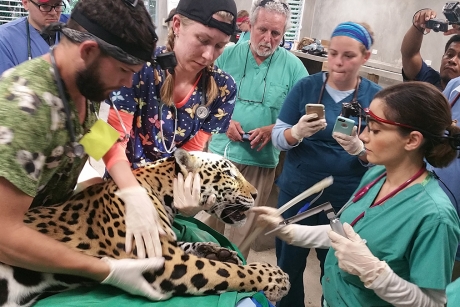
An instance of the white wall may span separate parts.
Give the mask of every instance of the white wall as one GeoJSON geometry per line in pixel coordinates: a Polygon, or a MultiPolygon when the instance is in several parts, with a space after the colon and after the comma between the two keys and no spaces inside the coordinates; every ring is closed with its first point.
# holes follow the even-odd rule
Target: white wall
{"type": "MultiPolygon", "coordinates": [[[[394,67],[401,67],[400,45],[405,33],[410,26],[413,14],[421,8],[429,7],[438,12],[438,18],[444,18],[441,10],[446,0],[305,0],[305,4],[301,37],[308,36],[327,40],[335,27],[339,23],[345,21],[368,22],[375,34],[375,43],[373,47],[378,53],[372,56],[372,60],[387,64],[394,67]]],[[[434,68],[439,69],[441,58],[444,51],[444,46],[449,37],[445,37],[442,33],[432,32],[425,36],[421,51],[425,60],[431,60],[434,68]]],[[[158,14],[160,21],[167,16],[166,1],[159,1],[158,14]]],[[[247,0],[235,0],[238,10],[245,9],[250,11],[252,1],[247,0]]],[[[156,25],[160,44],[164,44],[166,37],[166,27],[162,25],[156,25]]]]}

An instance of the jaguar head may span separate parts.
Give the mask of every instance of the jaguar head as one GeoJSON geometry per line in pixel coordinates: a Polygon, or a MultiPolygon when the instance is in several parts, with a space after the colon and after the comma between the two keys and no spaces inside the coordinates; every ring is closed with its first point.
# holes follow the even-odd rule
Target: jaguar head
{"type": "Polygon", "coordinates": [[[225,223],[236,225],[243,224],[246,220],[246,216],[245,212],[252,207],[257,196],[257,190],[242,175],[233,163],[219,155],[206,152],[188,152],[179,148],[175,153],[176,162],[185,177],[189,172],[200,174],[201,180],[201,205],[205,205],[210,195],[216,194],[216,202],[210,209],[206,210],[208,213],[214,215],[225,223]]]}

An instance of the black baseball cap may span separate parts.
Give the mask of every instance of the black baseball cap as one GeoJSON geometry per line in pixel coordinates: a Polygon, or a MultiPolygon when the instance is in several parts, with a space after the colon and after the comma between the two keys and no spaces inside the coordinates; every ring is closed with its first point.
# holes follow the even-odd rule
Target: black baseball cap
{"type": "MultiPolygon", "coordinates": [[[[204,25],[215,28],[228,35],[234,34],[236,27],[237,9],[234,0],[180,0],[176,8],[175,14],[180,14],[188,18],[201,23],[204,25]],[[231,24],[217,20],[212,16],[219,11],[225,11],[234,16],[233,20],[231,24]]],[[[171,21],[174,15],[172,15],[167,18],[165,22],[171,21]]]]}

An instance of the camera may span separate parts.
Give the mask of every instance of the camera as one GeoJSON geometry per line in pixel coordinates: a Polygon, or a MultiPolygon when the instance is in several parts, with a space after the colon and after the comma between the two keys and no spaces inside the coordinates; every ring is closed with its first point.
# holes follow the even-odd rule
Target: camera
{"type": "Polygon", "coordinates": [[[351,117],[358,117],[361,115],[361,111],[362,107],[360,105],[357,101],[351,101],[353,102],[343,103],[342,106],[342,112],[341,110],[342,117],[348,118],[351,117]]]}
{"type": "Polygon", "coordinates": [[[242,134],[242,140],[245,141],[251,141],[249,140],[250,134],[249,133],[246,133],[242,134]]]}
{"type": "Polygon", "coordinates": [[[460,2],[448,2],[444,5],[443,9],[443,13],[449,22],[449,23],[454,24],[459,24],[460,22],[460,2]]]}
{"type": "Polygon", "coordinates": [[[448,31],[448,24],[460,24],[460,2],[447,2],[443,8],[443,13],[447,20],[435,19],[431,19],[426,22],[424,26],[428,29],[432,29],[435,32],[444,32],[448,31]]]}
{"type": "Polygon", "coordinates": [[[173,73],[175,68],[177,64],[177,60],[174,51],[163,53],[157,55],[155,58],[156,63],[158,63],[163,70],[168,70],[168,72],[173,73]]]}
{"type": "Polygon", "coordinates": [[[435,32],[446,32],[448,29],[448,22],[438,19],[431,19],[427,21],[426,20],[425,26],[427,29],[431,29],[435,32]]]}

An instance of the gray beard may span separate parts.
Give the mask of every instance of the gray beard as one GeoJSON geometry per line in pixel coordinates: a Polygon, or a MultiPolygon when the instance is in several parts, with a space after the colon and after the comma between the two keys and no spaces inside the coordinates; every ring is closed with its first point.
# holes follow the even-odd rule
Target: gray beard
{"type": "Polygon", "coordinates": [[[256,54],[261,57],[267,57],[273,54],[276,48],[270,49],[266,51],[261,51],[261,50],[257,48],[258,49],[255,49],[256,54]]]}

